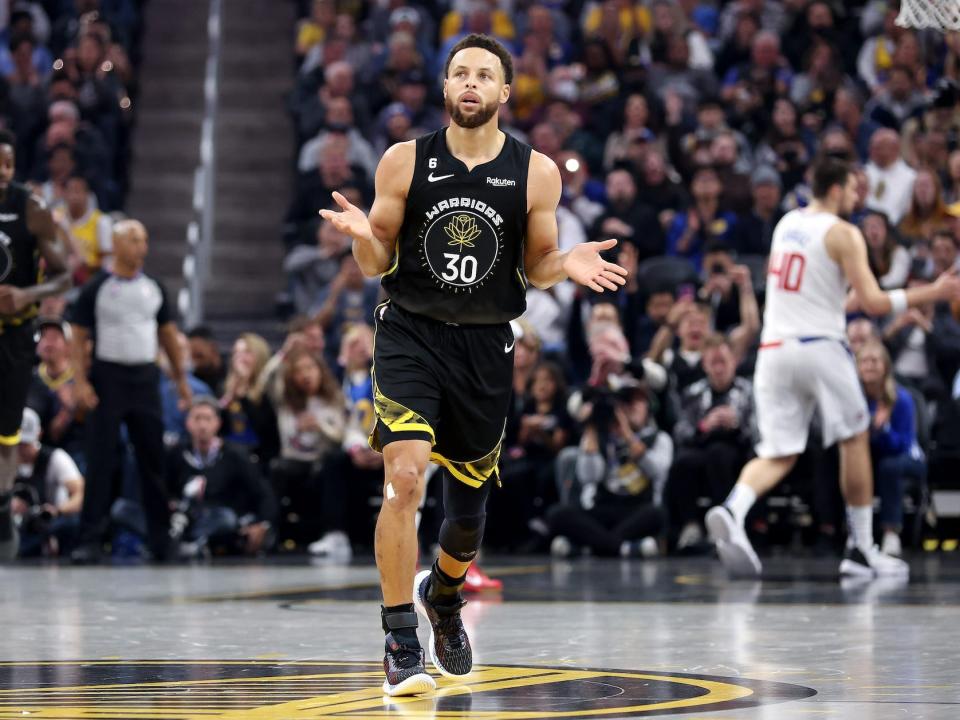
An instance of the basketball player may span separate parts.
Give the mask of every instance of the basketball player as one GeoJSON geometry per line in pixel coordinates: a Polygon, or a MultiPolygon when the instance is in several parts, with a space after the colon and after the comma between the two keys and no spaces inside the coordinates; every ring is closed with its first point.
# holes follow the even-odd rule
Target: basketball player
{"type": "Polygon", "coordinates": [[[0,560],[14,558],[17,552],[17,537],[11,514],[11,492],[16,474],[20,426],[32,372],[35,349],[33,321],[40,299],[64,292],[70,285],[65,252],[58,240],[54,221],[43,200],[32,194],[26,186],[13,181],[15,166],[15,138],[10,132],[0,129],[0,560]],[[46,281],[40,282],[39,260],[42,256],[45,262],[43,271],[46,281]]]}
{"type": "Polygon", "coordinates": [[[882,576],[908,576],[909,568],[904,561],[882,554],[873,542],[872,519],[873,481],[868,430],[870,418],[851,354],[845,343],[845,305],[849,282],[861,307],[872,315],[898,314],[913,306],[960,297],[960,280],[955,273],[941,275],[933,284],[907,290],[881,291],[869,267],[865,242],[858,228],[839,217],[850,213],[857,199],[857,178],[846,163],[829,157],[818,161],[814,167],[813,188],[814,200],[808,208],[791,211],[775,226],[767,280],[764,322],[755,376],[756,411],[760,437],[756,458],[746,465],[725,503],[708,511],[705,522],[724,565],[733,576],[754,576],[760,574],[761,564],[744,531],[744,519],[757,498],[776,486],[791,469],[806,445],[809,424],[815,408],[821,412],[824,446],[839,442],[841,463],[840,484],[846,502],[850,536],[839,573],[866,578],[882,576]]]}
{"type": "Polygon", "coordinates": [[[455,45],[447,57],[443,90],[451,125],[413,141],[396,144],[386,151],[376,172],[376,197],[368,218],[337,192],[333,196],[343,212],[321,212],[353,240],[353,253],[366,276],[379,275],[390,299],[376,309],[373,379],[377,422],[369,442],[385,456],[384,500],[376,527],[375,548],[384,600],[382,623],[386,638],[384,693],[391,695],[417,694],[436,687],[424,668],[424,652],[417,641],[417,608],[431,623],[430,655],[440,674],[458,678],[472,670],[472,650],[460,618],[464,577],[480,546],[485,520],[485,505],[497,468],[512,384],[514,337],[509,321],[524,313],[527,284],[546,289],[568,277],[598,292],[624,285],[626,270],[601,258],[600,253],[615,246],[615,240],[583,243],[564,253],[559,251],[556,214],[562,183],[555,163],[498,129],[498,108],[509,99],[513,74],[512,57],[502,45],[488,36],[471,34],[455,45]],[[414,576],[418,553],[414,518],[424,487],[424,473],[431,460],[442,467],[445,519],[439,534],[440,554],[433,567],[414,576]]]}

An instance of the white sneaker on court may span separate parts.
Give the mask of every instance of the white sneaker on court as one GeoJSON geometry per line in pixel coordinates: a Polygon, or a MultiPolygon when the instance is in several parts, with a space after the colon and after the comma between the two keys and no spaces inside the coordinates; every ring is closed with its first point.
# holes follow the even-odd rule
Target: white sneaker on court
{"type": "Polygon", "coordinates": [[[327,533],[320,539],[309,544],[308,548],[308,552],[315,557],[321,557],[330,558],[343,563],[349,563],[352,558],[352,549],[347,535],[341,531],[332,531],[327,533]]]}
{"type": "Polygon", "coordinates": [[[902,544],[899,534],[891,530],[885,530],[881,544],[881,552],[892,557],[898,558],[902,556],[902,544]]]}
{"type": "Polygon", "coordinates": [[[711,539],[716,545],[720,560],[732,577],[755,577],[761,574],[762,565],[747,536],[744,528],[735,519],[729,509],[722,505],[711,508],[706,514],[705,522],[711,539]]]}
{"type": "Polygon", "coordinates": [[[883,553],[875,544],[865,550],[858,547],[848,547],[840,566],[840,575],[866,578],[889,577],[909,577],[909,565],[902,560],[883,553]]]}

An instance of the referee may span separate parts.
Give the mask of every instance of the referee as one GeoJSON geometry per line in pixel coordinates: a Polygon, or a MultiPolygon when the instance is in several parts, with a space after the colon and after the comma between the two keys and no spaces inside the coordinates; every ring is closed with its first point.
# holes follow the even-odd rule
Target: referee
{"type": "Polygon", "coordinates": [[[162,285],[141,271],[147,251],[147,232],[140,221],[126,219],[113,226],[114,262],[112,273],[101,272],[83,287],[72,314],[73,340],[77,405],[92,411],[88,421],[88,461],[87,486],[81,515],[80,544],[70,558],[77,564],[98,563],[114,495],[113,478],[119,462],[118,443],[121,423],[125,423],[135,451],[148,530],[148,546],[155,560],[162,561],[170,558],[169,509],[163,478],[163,428],[159,387],[159,370],[156,363],[158,341],[167,355],[182,405],[187,405],[191,396],[177,339],[177,329],[162,285]],[[86,349],[92,339],[92,353],[88,364],[86,349]]]}

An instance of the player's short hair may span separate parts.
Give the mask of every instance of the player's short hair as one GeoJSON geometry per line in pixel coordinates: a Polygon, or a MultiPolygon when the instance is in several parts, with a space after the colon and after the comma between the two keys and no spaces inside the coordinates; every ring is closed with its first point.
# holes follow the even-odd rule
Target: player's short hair
{"type": "Polygon", "coordinates": [[[16,148],[16,137],[12,131],[5,129],[0,129],[0,145],[8,145],[12,147],[12,148],[16,148]]]}
{"type": "Polygon", "coordinates": [[[851,172],[851,167],[848,162],[834,157],[827,156],[818,160],[814,166],[812,189],[814,197],[820,199],[827,195],[831,187],[837,185],[844,187],[851,172]]]}
{"type": "Polygon", "coordinates": [[[452,59],[461,50],[474,47],[486,50],[497,56],[501,63],[505,80],[505,84],[510,85],[513,79],[513,62],[511,54],[505,46],[491,36],[477,33],[471,33],[455,44],[449,52],[444,67],[444,77],[447,77],[452,59]]]}

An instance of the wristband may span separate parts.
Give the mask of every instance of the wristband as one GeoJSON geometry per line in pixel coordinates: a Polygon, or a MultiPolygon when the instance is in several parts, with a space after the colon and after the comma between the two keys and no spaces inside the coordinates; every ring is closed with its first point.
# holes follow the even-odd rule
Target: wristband
{"type": "Polygon", "coordinates": [[[887,292],[887,296],[891,303],[891,312],[894,314],[900,314],[906,311],[908,307],[906,292],[901,289],[898,289],[887,292]]]}

